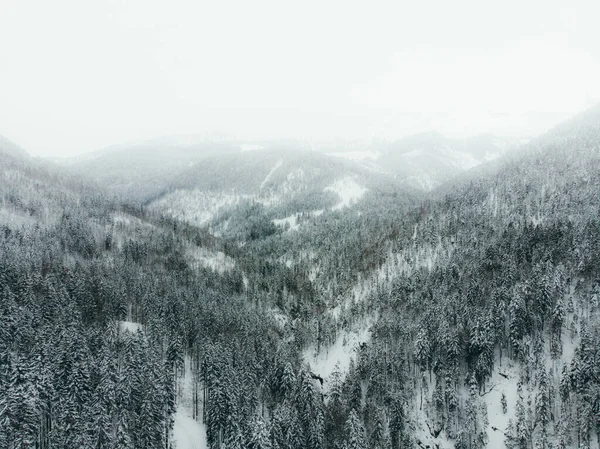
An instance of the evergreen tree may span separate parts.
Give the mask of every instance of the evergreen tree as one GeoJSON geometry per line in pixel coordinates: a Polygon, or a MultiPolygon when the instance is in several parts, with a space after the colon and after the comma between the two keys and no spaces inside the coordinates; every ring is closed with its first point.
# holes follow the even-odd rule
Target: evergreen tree
{"type": "Polygon", "coordinates": [[[345,424],[345,429],[347,437],[344,449],[367,449],[365,431],[364,426],[358,416],[357,412],[353,409],[350,413],[348,418],[345,424]]]}

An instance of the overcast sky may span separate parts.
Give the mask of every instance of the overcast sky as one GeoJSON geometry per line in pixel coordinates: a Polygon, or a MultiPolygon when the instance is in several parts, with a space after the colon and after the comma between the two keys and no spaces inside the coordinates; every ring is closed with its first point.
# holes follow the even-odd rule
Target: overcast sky
{"type": "Polygon", "coordinates": [[[169,135],[221,132],[247,139],[279,137],[365,139],[373,137],[395,138],[418,131],[435,130],[453,136],[487,132],[517,136],[537,134],[600,100],[600,9],[597,0],[583,1],[522,0],[358,1],[303,0],[299,1],[153,0],[0,0],[0,133],[37,155],[71,155],[118,143],[169,135]]]}

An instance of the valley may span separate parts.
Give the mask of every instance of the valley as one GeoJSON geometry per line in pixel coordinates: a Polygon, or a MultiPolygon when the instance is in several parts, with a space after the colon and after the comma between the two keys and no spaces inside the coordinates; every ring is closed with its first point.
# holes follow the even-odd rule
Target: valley
{"type": "Polygon", "coordinates": [[[515,143],[485,136],[461,144],[434,133],[364,150],[311,151],[266,143],[201,143],[202,151],[180,149],[162,171],[157,170],[173,148],[135,153],[103,152],[90,159],[58,164],[31,157],[10,142],[0,141],[0,447],[161,447],[178,449],[231,448],[465,448],[598,447],[600,429],[598,360],[600,289],[600,123],[598,106],[509,152],[515,143]],[[83,179],[82,170],[97,173],[83,179]]]}

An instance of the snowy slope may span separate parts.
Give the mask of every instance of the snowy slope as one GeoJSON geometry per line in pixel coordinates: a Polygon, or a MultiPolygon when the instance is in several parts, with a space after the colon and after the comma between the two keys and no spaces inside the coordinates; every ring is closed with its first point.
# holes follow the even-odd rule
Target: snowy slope
{"type": "Polygon", "coordinates": [[[299,227],[298,218],[297,220],[297,215],[292,215],[281,219],[274,219],[273,222],[275,225],[280,226],[285,228],[287,224],[288,226],[289,224],[289,231],[297,230],[299,227]]]}
{"type": "Polygon", "coordinates": [[[174,417],[173,440],[176,449],[204,449],[208,448],[206,440],[206,431],[205,426],[192,418],[184,411],[178,410],[174,417]]]}
{"type": "Polygon", "coordinates": [[[151,210],[163,212],[176,218],[201,226],[206,224],[219,214],[219,212],[230,206],[237,204],[244,200],[253,198],[252,196],[232,193],[203,191],[199,190],[177,190],[164,196],[149,206],[151,210]]]}
{"type": "Polygon", "coordinates": [[[336,340],[333,345],[323,348],[318,353],[314,347],[306,349],[303,353],[303,359],[309,366],[312,372],[319,375],[324,379],[323,386],[323,392],[326,393],[329,389],[329,376],[336,370],[341,373],[343,378],[348,371],[351,362],[356,356],[356,351],[362,343],[368,342],[370,338],[370,328],[372,320],[365,320],[353,330],[340,332],[336,340]]]}
{"type": "Polygon", "coordinates": [[[199,247],[192,247],[187,250],[187,254],[191,261],[191,267],[201,267],[208,268],[221,274],[232,269],[235,265],[235,261],[230,257],[219,251],[214,251],[199,247]]]}
{"type": "Polygon", "coordinates": [[[333,207],[332,210],[339,210],[349,206],[359,200],[366,193],[367,189],[357,183],[353,178],[345,177],[337,180],[332,184],[326,187],[325,190],[334,192],[339,196],[340,202],[333,207]]]}
{"type": "Polygon", "coordinates": [[[261,191],[270,181],[277,169],[281,167],[283,163],[283,159],[279,159],[272,168],[261,183],[260,188],[261,191]]]}

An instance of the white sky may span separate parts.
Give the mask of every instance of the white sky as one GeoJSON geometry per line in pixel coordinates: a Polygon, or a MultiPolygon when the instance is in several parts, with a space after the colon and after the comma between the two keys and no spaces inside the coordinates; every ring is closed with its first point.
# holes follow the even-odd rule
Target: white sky
{"type": "Polygon", "coordinates": [[[597,1],[507,0],[491,2],[484,0],[301,1],[153,0],[0,0],[0,132],[36,155],[66,155],[80,153],[113,144],[167,135],[221,132],[248,139],[285,137],[361,139],[375,137],[395,138],[414,132],[434,129],[454,137],[483,131],[515,136],[535,134],[600,101],[600,7],[597,1]]]}

